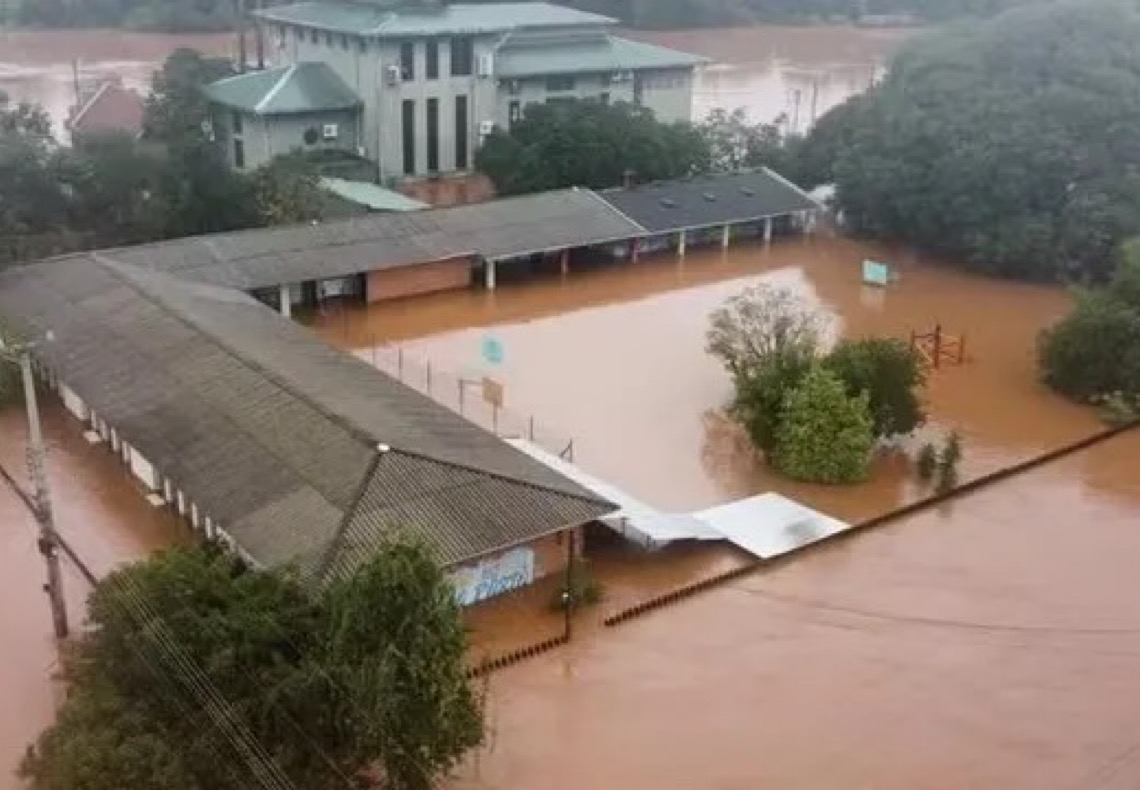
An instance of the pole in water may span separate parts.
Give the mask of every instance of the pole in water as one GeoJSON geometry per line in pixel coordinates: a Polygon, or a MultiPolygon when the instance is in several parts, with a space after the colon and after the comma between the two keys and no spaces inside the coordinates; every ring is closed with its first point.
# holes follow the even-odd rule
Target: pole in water
{"type": "Polygon", "coordinates": [[[63,592],[59,556],[59,544],[54,524],[45,466],[45,452],[32,368],[30,352],[25,349],[21,353],[20,362],[27,413],[29,436],[28,461],[29,471],[35,490],[36,517],[39,527],[38,547],[45,560],[47,572],[47,582],[45,589],[49,597],[55,634],[61,640],[69,635],[68,620],[63,592]]]}
{"type": "Polygon", "coordinates": [[[564,637],[567,642],[572,638],[573,620],[573,577],[575,558],[575,529],[571,528],[567,533],[567,554],[565,578],[562,599],[564,614],[564,637]]]}

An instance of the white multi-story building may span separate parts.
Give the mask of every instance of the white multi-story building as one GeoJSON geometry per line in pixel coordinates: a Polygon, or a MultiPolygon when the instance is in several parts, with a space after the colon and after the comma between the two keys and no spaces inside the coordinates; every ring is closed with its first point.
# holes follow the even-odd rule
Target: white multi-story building
{"type": "Polygon", "coordinates": [[[231,150],[235,167],[252,167],[293,148],[332,147],[354,151],[376,162],[381,181],[471,170],[477,146],[496,127],[509,129],[530,103],[579,98],[644,105],[665,121],[690,120],[694,71],[704,58],[612,35],[617,20],[546,3],[430,4],[307,2],[257,12],[272,70],[234,77],[210,87],[218,136],[231,150]]]}

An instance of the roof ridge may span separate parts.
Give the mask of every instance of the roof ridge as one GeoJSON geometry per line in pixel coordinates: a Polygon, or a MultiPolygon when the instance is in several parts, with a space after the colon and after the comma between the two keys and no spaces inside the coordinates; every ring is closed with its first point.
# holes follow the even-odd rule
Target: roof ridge
{"type": "MultiPolygon", "coordinates": [[[[241,293],[235,289],[185,281],[178,278],[151,271],[126,263],[106,258],[98,253],[92,253],[92,257],[102,266],[110,270],[115,277],[146,296],[150,300],[156,302],[181,321],[206,336],[216,345],[224,350],[249,368],[256,371],[333,423],[343,429],[353,438],[368,447],[373,447],[376,440],[370,433],[343,416],[314,401],[312,397],[299,391],[294,385],[236,348],[215,331],[187,313],[184,309],[174,304],[162,294],[130,277],[122,269],[130,269],[145,275],[155,276],[170,281],[177,287],[192,291],[194,286],[198,285],[223,291],[241,293]]],[[[255,310],[258,306],[269,309],[253,300],[255,310]]],[[[281,320],[293,322],[282,317],[281,320]]]]}
{"type": "Polygon", "coordinates": [[[98,89],[75,113],[72,117],[68,119],[68,124],[73,128],[110,87],[112,83],[109,80],[100,85],[98,89]]]}
{"type": "Polygon", "coordinates": [[[581,190],[587,192],[621,218],[639,229],[644,233],[650,233],[649,229],[638,222],[607,200],[595,190],[587,188],[581,190]]]}
{"type": "Polygon", "coordinates": [[[293,77],[301,64],[295,63],[290,65],[273,86],[264,95],[260,101],[256,104],[254,109],[256,113],[261,114],[263,110],[277,95],[293,77]]]}

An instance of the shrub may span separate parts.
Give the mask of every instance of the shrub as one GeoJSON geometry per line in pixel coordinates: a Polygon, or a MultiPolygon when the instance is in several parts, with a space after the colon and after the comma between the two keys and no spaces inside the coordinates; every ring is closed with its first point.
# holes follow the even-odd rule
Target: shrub
{"type": "Polygon", "coordinates": [[[812,364],[811,358],[794,351],[783,351],[767,357],[763,362],[752,365],[747,372],[736,377],[736,394],[731,410],[732,416],[744,426],[754,447],[767,454],[772,452],[775,447],[783,406],[788,394],[800,384],[812,364]]]}
{"type": "Polygon", "coordinates": [[[938,467],[938,453],[933,444],[928,442],[922,445],[916,460],[917,473],[920,479],[925,482],[932,480],[938,467]]]}
{"type": "Polygon", "coordinates": [[[913,432],[925,419],[917,391],[924,385],[925,377],[916,352],[903,341],[889,338],[869,338],[855,341],[841,341],[826,359],[826,365],[844,382],[848,395],[852,396],[867,392],[875,437],[879,438],[913,432]]]}
{"type": "Polygon", "coordinates": [[[874,442],[872,423],[866,393],[853,397],[847,395],[842,381],[832,372],[820,364],[811,367],[800,384],[787,395],[781,416],[773,462],[777,469],[792,478],[809,482],[828,483],[851,483],[866,478],[871,449],[874,442]]]}
{"type": "Polygon", "coordinates": [[[1130,305],[1108,292],[1082,294],[1073,313],[1043,334],[1038,347],[1039,365],[1045,382],[1061,393],[1076,400],[1087,401],[1115,392],[1134,394],[1140,393],[1140,309],[1130,305]]]}

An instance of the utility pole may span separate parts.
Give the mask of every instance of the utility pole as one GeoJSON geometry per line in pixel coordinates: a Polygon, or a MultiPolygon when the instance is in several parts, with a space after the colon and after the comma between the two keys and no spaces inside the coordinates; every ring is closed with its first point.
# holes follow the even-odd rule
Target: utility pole
{"type": "Polygon", "coordinates": [[[239,74],[245,73],[247,66],[246,14],[246,4],[245,0],[236,0],[235,6],[237,42],[238,48],[238,70],[239,74]]]}
{"type": "MultiPolygon", "coordinates": [[[[258,70],[264,70],[266,66],[264,32],[264,28],[261,17],[257,16],[254,26],[257,66],[258,70]]],[[[264,10],[264,0],[256,0],[255,8],[257,12],[264,10]]]]}
{"type": "Polygon", "coordinates": [[[18,363],[22,376],[28,425],[27,463],[34,490],[35,515],[39,528],[37,546],[45,561],[47,573],[47,583],[43,587],[49,598],[55,634],[61,640],[70,634],[63,590],[59,556],[59,540],[55,529],[45,465],[45,450],[33,372],[30,347],[24,346],[13,350],[4,346],[0,340],[0,355],[18,363]]]}

